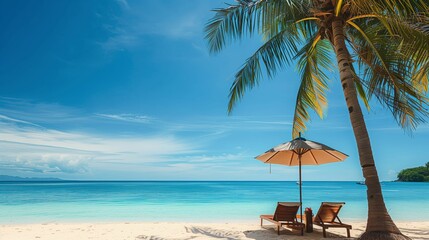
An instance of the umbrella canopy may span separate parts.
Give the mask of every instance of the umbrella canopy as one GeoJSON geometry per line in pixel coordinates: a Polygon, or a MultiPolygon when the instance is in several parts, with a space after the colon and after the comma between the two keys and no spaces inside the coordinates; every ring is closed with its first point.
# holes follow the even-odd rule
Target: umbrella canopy
{"type": "MultiPolygon", "coordinates": [[[[281,144],[256,157],[259,160],[265,163],[276,164],[291,166],[299,166],[299,184],[301,209],[300,212],[302,216],[302,192],[301,169],[301,165],[317,165],[342,161],[348,157],[348,155],[317,142],[307,140],[301,136],[291,141],[281,144]]],[[[301,218],[302,223],[302,217],[301,218]]]]}
{"type": "Polygon", "coordinates": [[[304,138],[299,137],[289,142],[284,143],[277,146],[256,157],[259,160],[265,163],[286,165],[289,166],[310,165],[317,165],[329,163],[342,161],[348,157],[348,155],[317,142],[307,140],[304,138]]]}

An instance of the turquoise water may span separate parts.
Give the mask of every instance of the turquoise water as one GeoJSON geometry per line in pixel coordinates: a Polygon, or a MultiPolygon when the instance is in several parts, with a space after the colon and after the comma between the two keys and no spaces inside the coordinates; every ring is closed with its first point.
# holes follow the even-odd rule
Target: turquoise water
{"type": "MultiPolygon", "coordinates": [[[[19,223],[61,221],[67,222],[74,221],[203,221],[230,221],[251,220],[258,219],[259,214],[269,214],[273,212],[277,201],[299,201],[299,191],[296,182],[147,182],[8,182],[0,183],[0,223],[19,223]]],[[[351,220],[366,219],[367,212],[366,201],[366,187],[352,182],[303,182],[303,207],[311,207],[316,211],[320,205],[320,201],[342,201],[347,203],[339,215],[344,219],[351,220]]],[[[412,183],[386,182],[382,185],[387,208],[395,220],[429,220],[429,183],[412,183]]]]}

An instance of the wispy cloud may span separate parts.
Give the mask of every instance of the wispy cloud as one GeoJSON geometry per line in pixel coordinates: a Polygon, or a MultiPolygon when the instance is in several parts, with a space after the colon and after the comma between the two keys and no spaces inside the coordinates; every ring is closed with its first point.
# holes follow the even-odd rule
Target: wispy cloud
{"type": "Polygon", "coordinates": [[[77,173],[80,174],[88,172],[88,167],[87,169],[88,162],[92,159],[90,156],[74,154],[54,153],[55,154],[39,153],[33,153],[29,154],[20,154],[16,156],[11,156],[8,158],[2,154],[0,161],[1,165],[0,169],[7,171],[12,170],[20,172],[47,173],[62,173],[73,174],[77,173]]]}
{"type": "Polygon", "coordinates": [[[78,120],[83,118],[80,110],[55,103],[50,103],[36,102],[31,100],[15,98],[4,97],[0,97],[0,112],[3,117],[8,117],[8,118],[26,122],[28,124],[50,123],[57,122],[69,122],[78,120]]]}
{"type": "Polygon", "coordinates": [[[291,122],[285,121],[286,116],[274,116],[254,117],[250,116],[218,117],[193,117],[192,120],[168,121],[146,114],[120,113],[87,113],[57,104],[41,103],[17,99],[9,99],[5,100],[0,98],[0,151],[0,174],[9,174],[22,175],[22,173],[35,174],[47,174],[51,176],[71,178],[122,179],[214,179],[222,177],[234,178],[236,169],[246,170],[246,176],[259,176],[258,172],[266,172],[266,167],[253,159],[255,154],[249,148],[238,148],[231,142],[231,146],[225,148],[218,144],[234,133],[240,134],[240,131],[267,132],[290,130],[291,122]],[[57,121],[61,124],[51,124],[57,121]]]}
{"type": "Polygon", "coordinates": [[[2,115],[0,115],[0,121],[5,122],[15,123],[18,124],[23,124],[32,126],[37,127],[41,127],[40,125],[34,124],[27,121],[21,120],[6,116],[2,115]]]}
{"type": "Polygon", "coordinates": [[[96,116],[108,119],[124,121],[128,122],[145,123],[149,123],[154,119],[148,116],[139,115],[131,114],[95,114],[96,116]]]}
{"type": "Polygon", "coordinates": [[[70,173],[82,173],[87,171],[84,158],[88,158],[91,154],[84,151],[80,152],[76,150],[68,149],[60,149],[53,147],[28,144],[23,144],[18,142],[2,141],[0,143],[2,151],[0,154],[0,169],[3,173],[16,172],[45,173],[63,172],[70,173]]]}
{"type": "MultiPolygon", "coordinates": [[[[174,131],[206,131],[214,133],[224,133],[228,131],[244,131],[248,130],[259,131],[276,131],[290,129],[293,123],[286,121],[268,121],[260,120],[259,121],[260,117],[250,117],[246,116],[236,117],[225,117],[221,118],[197,119],[191,122],[174,122],[166,123],[165,127],[174,131]]],[[[264,119],[273,118],[286,118],[283,116],[279,116],[275,117],[271,116],[263,117],[264,119]]]]}
{"type": "Polygon", "coordinates": [[[128,122],[147,125],[149,123],[153,124],[152,128],[159,128],[171,133],[191,131],[196,132],[205,132],[211,134],[220,134],[229,131],[252,130],[258,131],[273,130],[282,130],[289,129],[293,122],[282,120],[285,119],[290,119],[290,117],[282,115],[274,116],[261,116],[263,117],[248,116],[198,117],[191,120],[185,119],[178,121],[167,121],[148,114],[122,113],[92,113],[84,112],[79,109],[69,107],[54,103],[43,103],[22,99],[8,98],[0,97],[0,122],[13,122],[17,124],[30,125],[36,126],[42,128],[53,123],[75,122],[79,121],[86,125],[90,121],[98,123],[105,123],[109,121],[128,122]]]}
{"type": "Polygon", "coordinates": [[[127,1],[128,0],[116,0],[118,4],[122,7],[126,9],[129,9],[129,5],[127,1]]]}
{"type": "MultiPolygon", "coordinates": [[[[44,146],[53,147],[59,149],[67,149],[77,151],[82,151],[91,152],[104,155],[125,154],[134,154],[142,156],[170,155],[187,153],[192,151],[191,145],[187,144],[183,141],[178,140],[174,137],[170,136],[142,136],[138,137],[130,136],[117,136],[111,137],[94,135],[87,133],[73,133],[54,130],[48,130],[28,129],[9,127],[4,125],[0,131],[0,140],[17,143],[36,146],[44,146]]],[[[140,160],[145,161],[145,159],[140,160]]]]}
{"type": "MultiPolygon", "coordinates": [[[[191,143],[184,139],[180,139],[172,135],[146,135],[132,136],[119,134],[111,136],[82,132],[63,131],[45,127],[15,118],[0,115],[0,146],[2,150],[0,154],[1,172],[7,172],[70,173],[82,174],[91,170],[95,166],[109,168],[109,163],[118,162],[125,164],[130,163],[167,162],[176,156],[187,154],[193,154],[198,151],[197,144],[191,143]]],[[[145,122],[146,118],[128,115],[117,120],[145,122]]]]}
{"type": "Polygon", "coordinates": [[[201,155],[185,156],[187,157],[179,158],[178,160],[187,162],[198,163],[210,162],[213,163],[222,162],[226,162],[237,161],[246,159],[250,159],[254,158],[250,155],[242,153],[233,153],[235,154],[227,153],[222,153],[224,154],[214,155],[209,155],[205,154],[201,155]]]}
{"type": "Polygon", "coordinates": [[[106,41],[99,43],[106,51],[124,50],[137,47],[145,43],[145,37],[152,36],[161,37],[172,40],[177,40],[190,39],[195,36],[202,33],[203,25],[205,21],[204,11],[198,11],[199,5],[197,3],[193,9],[183,9],[180,11],[175,8],[166,8],[155,3],[151,4],[144,2],[134,2],[131,4],[124,0],[117,0],[118,4],[122,7],[122,13],[118,16],[113,17],[118,20],[116,24],[107,26],[106,29],[112,34],[106,41]]]}
{"type": "MultiPolygon", "coordinates": [[[[108,179],[105,174],[110,173],[117,174],[123,172],[119,179],[136,178],[145,179],[149,178],[154,179],[160,178],[169,179],[209,179],[217,176],[216,172],[228,172],[228,168],[234,166],[243,170],[248,168],[247,164],[240,166],[242,161],[252,159],[248,154],[240,153],[224,153],[216,155],[207,152],[206,145],[171,136],[141,136],[137,137],[123,136],[103,136],[86,133],[77,133],[65,132],[51,129],[25,128],[4,124],[0,130],[0,147],[2,151],[0,155],[0,173],[21,175],[26,174],[40,174],[70,178],[87,178],[94,172],[98,172],[98,179],[108,179]],[[140,174],[135,173],[140,170],[140,174]]],[[[260,170],[262,166],[250,170],[260,170]]]]}
{"type": "Polygon", "coordinates": [[[129,49],[137,46],[144,42],[140,39],[139,34],[136,34],[123,29],[118,29],[114,32],[112,32],[112,36],[108,38],[105,42],[100,43],[100,44],[104,50],[108,51],[123,50],[129,49]]]}
{"type": "Polygon", "coordinates": [[[179,39],[185,39],[190,38],[198,34],[202,31],[201,25],[199,21],[198,16],[194,15],[186,15],[180,16],[173,22],[169,21],[160,21],[153,25],[142,25],[141,28],[145,34],[163,36],[168,38],[179,39]]]}

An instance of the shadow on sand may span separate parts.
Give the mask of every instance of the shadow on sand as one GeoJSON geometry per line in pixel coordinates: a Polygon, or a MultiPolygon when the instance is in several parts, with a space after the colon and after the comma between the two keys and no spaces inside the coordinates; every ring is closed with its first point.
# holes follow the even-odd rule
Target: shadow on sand
{"type": "Polygon", "coordinates": [[[429,231],[428,229],[424,230],[419,229],[401,228],[400,227],[401,232],[405,235],[412,235],[417,236],[419,237],[415,237],[412,239],[419,240],[429,240],[429,231]]]}
{"type": "Polygon", "coordinates": [[[196,236],[192,236],[187,238],[166,238],[155,236],[148,236],[144,235],[140,235],[136,237],[135,236],[135,240],[191,240],[195,238],[196,238],[196,236]]]}
{"type": "MultiPolygon", "coordinates": [[[[327,234],[327,238],[323,238],[323,235],[321,229],[314,229],[314,232],[310,233],[304,233],[304,236],[300,236],[299,231],[282,228],[279,236],[274,226],[266,226],[260,229],[244,231],[245,232],[218,229],[209,227],[197,226],[185,226],[186,232],[194,234],[195,235],[184,238],[166,238],[155,236],[138,235],[134,240],[182,240],[205,239],[241,240],[243,239],[266,240],[281,240],[286,239],[309,240],[319,239],[324,240],[357,239],[355,238],[347,238],[343,235],[336,234],[328,231],[327,234]]],[[[406,235],[412,235],[414,240],[429,240],[429,231],[409,228],[401,228],[401,231],[406,235]]],[[[358,235],[363,234],[364,228],[358,228],[353,229],[354,235],[358,235]]]]}
{"type": "MultiPolygon", "coordinates": [[[[234,240],[246,239],[263,240],[270,240],[291,239],[292,236],[294,240],[295,239],[303,240],[316,239],[323,239],[322,232],[317,230],[312,233],[307,233],[302,236],[300,235],[300,231],[296,230],[282,229],[281,231],[281,235],[277,235],[277,232],[274,227],[265,227],[261,229],[257,230],[251,230],[242,232],[238,231],[228,231],[207,227],[203,227],[193,226],[191,227],[185,227],[187,232],[195,234],[209,238],[217,239],[234,240]]],[[[340,235],[329,233],[327,238],[324,239],[327,240],[330,238],[341,239],[348,239],[340,235]]]]}
{"type": "Polygon", "coordinates": [[[277,231],[276,231],[275,227],[267,227],[259,230],[255,230],[245,231],[244,234],[247,238],[257,240],[263,240],[268,239],[266,240],[283,239],[291,239],[292,235],[294,238],[292,239],[300,239],[304,240],[315,239],[322,239],[326,240],[331,239],[355,239],[353,238],[345,238],[345,236],[340,235],[332,233],[327,232],[327,238],[323,238],[322,232],[316,229],[311,233],[304,233],[304,237],[300,235],[300,231],[296,230],[285,229],[281,229],[280,234],[281,235],[277,235],[277,231]],[[269,232],[269,234],[266,233],[269,232]]]}
{"type": "Polygon", "coordinates": [[[241,234],[241,232],[237,231],[228,231],[206,227],[202,227],[193,226],[189,227],[185,227],[186,231],[191,233],[198,234],[213,238],[216,238],[228,240],[235,240],[242,239],[241,234]]]}

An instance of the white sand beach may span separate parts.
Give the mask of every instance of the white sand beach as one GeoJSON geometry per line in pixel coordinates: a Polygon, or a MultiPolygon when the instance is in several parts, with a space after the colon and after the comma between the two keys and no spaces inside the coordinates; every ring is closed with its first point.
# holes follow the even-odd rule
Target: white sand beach
{"type": "MultiPolygon", "coordinates": [[[[136,223],[132,222],[110,223],[54,223],[32,224],[21,224],[1,225],[0,230],[0,239],[3,240],[69,240],[138,240],[144,239],[149,240],[156,240],[219,239],[233,240],[250,239],[259,240],[282,239],[298,240],[319,239],[323,239],[321,229],[316,227],[314,233],[305,233],[303,237],[283,229],[280,236],[278,236],[273,226],[268,225],[262,229],[258,223],[258,219],[253,223],[192,223],[146,222],[136,223]]],[[[429,221],[423,222],[396,222],[404,234],[416,240],[425,240],[429,239],[429,221]]],[[[352,237],[357,237],[364,231],[365,222],[349,222],[353,227],[351,233],[352,237]]],[[[327,239],[335,238],[340,239],[346,237],[346,231],[343,229],[328,229],[329,234],[327,239]]]]}

